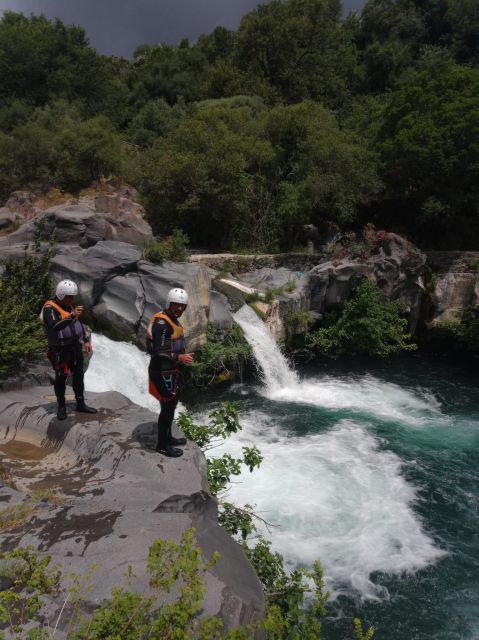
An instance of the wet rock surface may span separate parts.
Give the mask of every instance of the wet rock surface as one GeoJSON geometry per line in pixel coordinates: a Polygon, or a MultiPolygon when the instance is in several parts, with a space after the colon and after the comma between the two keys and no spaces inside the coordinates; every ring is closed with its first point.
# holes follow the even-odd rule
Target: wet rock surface
{"type": "MultiPolygon", "coordinates": [[[[70,401],[65,422],[56,421],[51,388],[38,386],[25,391],[20,390],[0,393],[0,461],[13,477],[16,488],[0,488],[2,506],[20,503],[34,489],[56,488],[64,498],[59,505],[44,504],[24,524],[4,533],[1,543],[2,551],[29,545],[52,556],[54,563],[59,563],[65,575],[72,572],[86,576],[92,563],[98,564],[85,605],[87,610],[109,597],[112,588],[123,583],[125,572],[130,565],[134,573],[131,588],[145,592],[149,590],[146,562],[149,547],[156,538],[178,540],[185,528],[196,528],[198,541],[206,555],[219,550],[222,559],[206,573],[205,614],[220,615],[228,628],[258,620],[265,610],[262,593],[257,577],[241,549],[217,524],[217,503],[208,493],[204,456],[194,444],[188,443],[180,459],[166,458],[154,452],[157,415],[133,404],[121,394],[114,392],[88,394],[88,402],[100,410],[96,415],[76,414],[70,401]]],[[[54,618],[62,603],[50,600],[48,607],[50,616],[54,618]]]]}
{"type": "Polygon", "coordinates": [[[479,267],[479,252],[447,251],[429,251],[427,255],[427,263],[435,277],[435,283],[434,294],[436,307],[434,312],[433,323],[436,324],[446,321],[459,322],[467,308],[477,309],[479,305],[479,287],[477,281],[477,275],[479,267]]]}

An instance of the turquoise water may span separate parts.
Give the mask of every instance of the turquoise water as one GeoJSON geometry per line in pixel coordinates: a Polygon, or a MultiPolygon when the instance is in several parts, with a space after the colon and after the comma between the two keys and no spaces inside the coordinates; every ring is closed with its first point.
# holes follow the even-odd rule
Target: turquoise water
{"type": "Polygon", "coordinates": [[[477,373],[459,367],[428,363],[418,356],[401,361],[362,368],[356,364],[312,368],[302,374],[298,387],[281,389],[270,395],[262,386],[240,385],[221,394],[209,392],[206,404],[225,399],[240,401],[244,433],[226,448],[234,452],[239,444],[256,442],[265,455],[264,470],[243,476],[240,484],[234,485],[230,497],[239,502],[254,502],[261,514],[280,529],[271,529],[271,538],[290,564],[308,564],[317,557],[323,562],[332,598],[324,628],[326,640],[352,638],[351,619],[356,615],[377,629],[377,640],[466,640],[479,638],[479,397],[477,373]]]}
{"type": "MultiPolygon", "coordinates": [[[[297,376],[262,335],[264,328],[260,326],[258,336],[248,336],[264,368],[262,381],[235,385],[224,390],[212,389],[196,398],[190,408],[201,418],[222,400],[239,401],[243,431],[221,446],[223,451],[238,453],[244,445],[255,443],[265,456],[261,468],[252,474],[246,472],[233,483],[227,497],[238,504],[253,504],[258,513],[274,526],[267,533],[290,567],[321,559],[331,597],[324,626],[324,640],[352,639],[352,617],[357,616],[377,629],[376,640],[479,640],[479,375],[474,369],[428,361],[417,355],[384,363],[348,363],[298,367],[297,376]]],[[[158,405],[146,392],[147,357],[131,345],[112,342],[101,336],[94,336],[95,353],[86,377],[88,390],[117,389],[138,403],[156,410],[158,405]],[[129,365],[129,376],[124,376],[124,362],[129,365]]]]}

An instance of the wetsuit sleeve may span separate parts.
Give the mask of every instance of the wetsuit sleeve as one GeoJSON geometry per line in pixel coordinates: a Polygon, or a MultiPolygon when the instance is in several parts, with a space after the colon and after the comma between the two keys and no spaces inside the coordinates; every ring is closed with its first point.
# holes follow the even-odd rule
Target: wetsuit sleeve
{"type": "Polygon", "coordinates": [[[151,331],[152,335],[151,348],[152,355],[166,357],[176,363],[178,359],[178,354],[172,351],[171,338],[173,331],[170,325],[164,320],[158,317],[154,322],[151,331]]]}
{"type": "Polygon", "coordinates": [[[46,326],[55,331],[60,331],[73,322],[73,318],[67,318],[62,320],[59,313],[52,307],[46,306],[43,310],[43,321],[46,326]]]}

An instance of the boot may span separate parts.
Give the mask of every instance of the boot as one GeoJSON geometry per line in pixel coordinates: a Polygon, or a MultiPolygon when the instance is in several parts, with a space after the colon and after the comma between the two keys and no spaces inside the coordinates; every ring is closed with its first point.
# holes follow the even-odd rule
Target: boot
{"type": "Polygon", "coordinates": [[[96,414],[98,410],[94,408],[87,405],[83,397],[77,397],[76,400],[76,411],[79,412],[92,414],[96,414]]]}
{"type": "Polygon", "coordinates": [[[156,451],[167,457],[179,457],[183,455],[183,451],[180,449],[168,445],[165,447],[160,447],[160,445],[156,446],[156,451]]]}
{"type": "Polygon", "coordinates": [[[67,415],[66,409],[65,400],[61,401],[58,401],[57,412],[57,416],[58,420],[62,420],[66,419],[67,415]]]}
{"type": "Polygon", "coordinates": [[[186,438],[183,437],[179,438],[175,438],[172,434],[172,427],[170,424],[170,426],[167,433],[167,442],[169,446],[182,446],[186,445],[186,438]]]}

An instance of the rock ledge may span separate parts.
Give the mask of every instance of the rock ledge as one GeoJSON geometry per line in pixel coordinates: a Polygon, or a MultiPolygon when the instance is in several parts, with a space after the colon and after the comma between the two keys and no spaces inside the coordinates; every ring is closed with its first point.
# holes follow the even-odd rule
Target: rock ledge
{"type": "MultiPolygon", "coordinates": [[[[61,567],[64,575],[71,573],[86,574],[93,563],[101,566],[93,578],[93,590],[87,596],[86,608],[96,606],[110,595],[112,588],[121,584],[128,566],[132,566],[135,576],[131,588],[147,592],[146,558],[152,542],[158,538],[178,540],[185,528],[196,528],[198,542],[207,557],[219,550],[222,559],[206,573],[206,594],[203,613],[222,617],[227,629],[259,620],[264,612],[264,601],[259,580],[240,548],[217,523],[217,503],[208,492],[204,454],[192,443],[187,444],[183,458],[170,460],[154,452],[156,415],[134,404],[118,392],[88,393],[88,402],[100,409],[97,415],[76,414],[70,409],[67,421],[57,422],[50,387],[37,386],[29,389],[0,393],[0,460],[13,476],[17,489],[1,488],[0,498],[4,506],[21,502],[29,491],[40,488],[57,488],[65,497],[64,504],[46,505],[25,524],[4,534],[1,547],[4,551],[20,546],[32,545],[41,552],[48,552],[61,567]]],[[[51,602],[49,607],[52,618],[62,603],[51,602]]]]}

